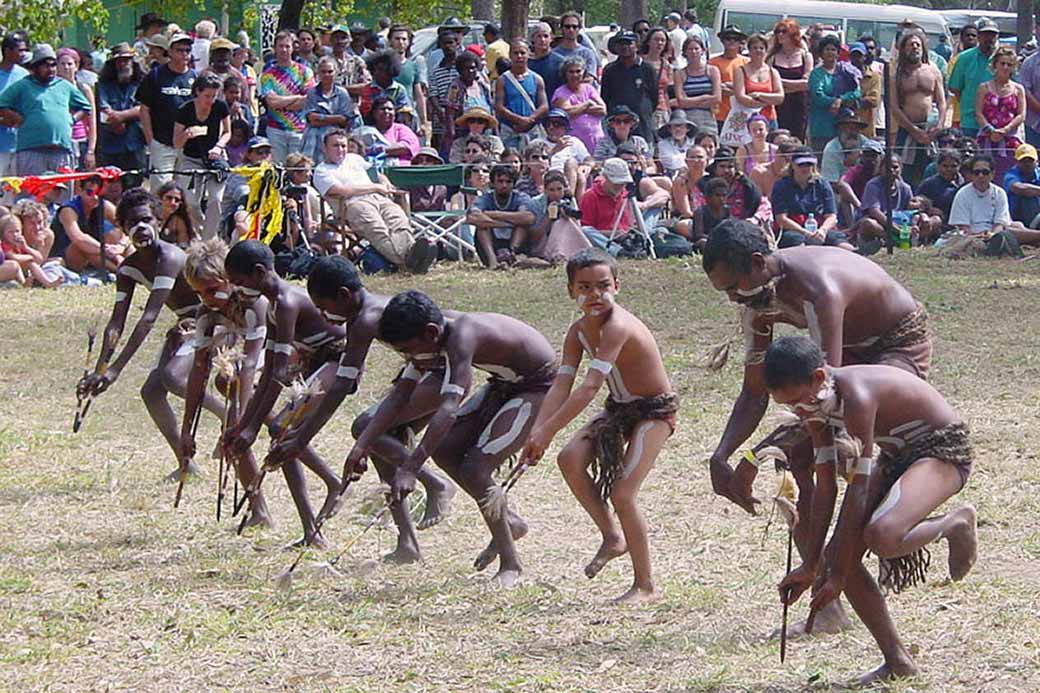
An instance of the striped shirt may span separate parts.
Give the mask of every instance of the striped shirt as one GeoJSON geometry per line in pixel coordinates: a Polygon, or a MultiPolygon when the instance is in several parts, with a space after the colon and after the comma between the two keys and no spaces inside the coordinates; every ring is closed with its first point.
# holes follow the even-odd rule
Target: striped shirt
{"type": "MultiPolygon", "coordinates": [[[[430,70],[430,82],[429,87],[430,95],[436,102],[440,109],[444,109],[448,102],[449,92],[454,81],[458,76],[458,72],[453,62],[446,66],[438,65],[430,70]]],[[[444,125],[438,112],[434,109],[432,121],[432,133],[439,134],[444,133],[444,125]]]]}
{"type": "MultiPolygon", "coordinates": [[[[293,61],[287,68],[274,64],[264,70],[260,78],[259,91],[260,96],[271,94],[283,96],[302,96],[316,83],[313,71],[307,65],[293,61]]],[[[287,111],[267,109],[268,127],[289,132],[303,132],[305,125],[300,111],[287,111]]]]}

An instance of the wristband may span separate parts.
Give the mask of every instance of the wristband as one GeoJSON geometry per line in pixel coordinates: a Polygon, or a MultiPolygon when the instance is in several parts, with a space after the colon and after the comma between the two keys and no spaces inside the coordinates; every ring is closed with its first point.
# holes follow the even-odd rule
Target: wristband
{"type": "Polygon", "coordinates": [[[761,461],[757,455],[753,451],[749,449],[744,452],[742,456],[743,460],[749,463],[757,469],[760,467],[761,461]]]}

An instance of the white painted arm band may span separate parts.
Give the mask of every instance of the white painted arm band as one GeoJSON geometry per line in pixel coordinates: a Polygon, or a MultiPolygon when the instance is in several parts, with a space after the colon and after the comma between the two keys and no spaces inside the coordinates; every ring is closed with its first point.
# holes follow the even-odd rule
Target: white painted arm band
{"type": "Polygon", "coordinates": [[[461,397],[465,395],[465,389],[462,387],[452,383],[445,382],[442,386],[441,391],[441,395],[449,395],[453,394],[461,397]]]}
{"type": "Polygon", "coordinates": [[[561,365],[558,369],[558,375],[565,375],[574,376],[577,371],[575,366],[567,365],[561,365]]]}
{"type": "Polygon", "coordinates": [[[605,375],[607,375],[612,371],[613,365],[606,361],[599,359],[593,359],[589,365],[589,369],[600,372],[605,375]]]}
{"type": "Polygon", "coordinates": [[[117,291],[115,295],[115,302],[118,303],[125,301],[127,298],[127,293],[123,291],[117,291]]]}
{"type": "Polygon", "coordinates": [[[279,353],[287,355],[291,355],[292,351],[292,345],[274,342],[269,340],[266,345],[266,349],[275,353],[279,353]]]}
{"type": "Polygon", "coordinates": [[[400,379],[405,380],[419,381],[422,375],[422,373],[411,363],[408,364],[400,376],[400,379]]]}
{"type": "Polygon", "coordinates": [[[835,463],[836,459],[836,449],[834,445],[829,445],[818,448],[815,453],[815,465],[821,465],[835,463]]]}
{"type": "Polygon", "coordinates": [[[156,290],[172,289],[175,284],[175,278],[167,276],[159,276],[155,278],[152,287],[153,291],[156,290]]]}
{"type": "Polygon", "coordinates": [[[336,374],[337,377],[357,380],[361,371],[357,367],[340,365],[337,369],[336,374]]]}
{"type": "Polygon", "coordinates": [[[860,475],[865,475],[869,476],[871,472],[873,464],[873,459],[870,457],[858,457],[856,460],[854,465],[851,470],[851,476],[860,475]]]}
{"type": "Polygon", "coordinates": [[[266,326],[260,325],[254,328],[247,328],[244,334],[245,341],[255,341],[265,339],[267,333],[266,326]]]}

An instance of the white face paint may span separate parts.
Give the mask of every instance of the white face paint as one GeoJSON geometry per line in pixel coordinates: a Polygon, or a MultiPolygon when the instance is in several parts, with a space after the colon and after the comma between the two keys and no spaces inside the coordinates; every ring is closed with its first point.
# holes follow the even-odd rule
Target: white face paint
{"type": "Polygon", "coordinates": [[[136,249],[142,249],[150,247],[155,244],[156,233],[154,228],[150,224],[140,223],[131,228],[131,241],[136,249]]]}
{"type": "Polygon", "coordinates": [[[245,296],[251,298],[256,298],[261,296],[261,291],[246,287],[241,287],[240,285],[239,289],[240,293],[245,296]]]}
{"type": "Polygon", "coordinates": [[[582,293],[577,294],[575,300],[579,309],[587,313],[591,316],[599,316],[611,310],[615,303],[614,293],[609,292],[603,292],[600,296],[600,301],[606,307],[586,310],[585,306],[588,302],[588,297],[582,293]]]}
{"type": "Polygon", "coordinates": [[[331,324],[338,325],[348,323],[348,318],[344,316],[324,310],[320,310],[324,319],[331,324]]]}

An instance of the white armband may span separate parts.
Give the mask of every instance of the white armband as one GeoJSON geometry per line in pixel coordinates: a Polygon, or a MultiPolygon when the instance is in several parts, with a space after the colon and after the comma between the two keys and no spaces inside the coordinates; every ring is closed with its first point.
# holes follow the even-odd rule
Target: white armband
{"type": "Polygon", "coordinates": [[[175,284],[175,278],[167,276],[157,276],[153,282],[152,287],[152,291],[159,290],[172,289],[175,284]]]}
{"type": "Polygon", "coordinates": [[[572,376],[576,375],[577,371],[575,366],[567,365],[566,364],[559,366],[558,371],[557,371],[559,375],[568,375],[572,376]]]}
{"type": "Polygon", "coordinates": [[[465,389],[455,384],[447,382],[443,382],[440,394],[443,395],[457,395],[461,397],[465,395],[465,389]]]}
{"type": "Polygon", "coordinates": [[[607,375],[613,370],[613,365],[609,362],[599,359],[593,359],[589,365],[589,369],[600,372],[605,375],[607,375]]]}
{"type": "Polygon", "coordinates": [[[399,377],[402,380],[409,380],[418,382],[422,375],[421,371],[409,362],[399,377]]]}
{"type": "Polygon", "coordinates": [[[117,291],[115,295],[115,302],[118,303],[125,301],[127,298],[127,293],[123,291],[117,291]]]}
{"type": "Polygon", "coordinates": [[[854,466],[850,470],[850,477],[853,477],[857,475],[864,475],[869,476],[873,466],[873,458],[869,457],[860,457],[855,460],[854,466]]]}
{"type": "Polygon", "coordinates": [[[815,453],[815,465],[822,465],[830,463],[835,463],[836,459],[836,447],[833,445],[829,445],[818,448],[815,453]]]}
{"type": "Polygon", "coordinates": [[[360,371],[357,367],[349,366],[339,365],[336,372],[336,377],[346,378],[354,380],[358,379],[360,371]]]}
{"type": "Polygon", "coordinates": [[[265,339],[267,332],[265,325],[260,325],[251,329],[247,328],[244,334],[244,339],[247,341],[255,341],[265,339]]]}
{"type": "Polygon", "coordinates": [[[282,343],[279,343],[268,340],[266,345],[266,349],[275,353],[279,353],[287,355],[291,355],[292,351],[291,345],[282,343]]]}

